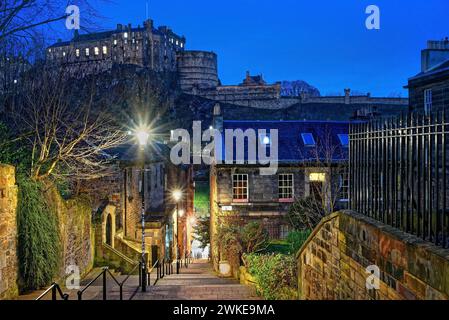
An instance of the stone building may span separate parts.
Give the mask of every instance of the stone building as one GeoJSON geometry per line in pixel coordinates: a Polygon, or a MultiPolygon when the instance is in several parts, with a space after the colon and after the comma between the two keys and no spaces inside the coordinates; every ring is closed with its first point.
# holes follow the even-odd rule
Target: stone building
{"type": "MultiPolygon", "coordinates": [[[[346,207],[348,199],[348,176],[347,171],[349,122],[309,121],[224,121],[218,115],[213,126],[223,134],[227,131],[256,129],[259,149],[263,143],[269,149],[275,138],[273,130],[277,130],[278,142],[277,173],[263,176],[260,171],[260,165],[253,164],[246,149],[243,162],[226,154],[221,162],[216,159],[210,170],[211,208],[211,235],[212,255],[216,266],[221,258],[216,243],[217,226],[225,219],[231,219],[237,223],[245,224],[251,221],[262,221],[271,239],[285,239],[290,231],[290,225],[286,218],[289,208],[296,199],[308,197],[312,197],[325,206],[334,209],[346,207]]],[[[223,151],[229,142],[226,138],[223,138],[223,151]]]]}
{"type": "Polygon", "coordinates": [[[422,51],[422,59],[421,72],[408,80],[408,85],[405,87],[409,89],[410,111],[416,111],[428,114],[434,111],[443,111],[449,107],[449,38],[442,41],[428,41],[427,48],[422,51]]]}
{"type": "MultiPolygon", "coordinates": [[[[104,222],[103,228],[106,233],[102,240],[109,246],[107,250],[115,249],[131,259],[139,260],[141,251],[142,229],[142,207],[145,206],[145,237],[146,249],[149,256],[149,263],[154,263],[158,258],[175,259],[176,244],[179,244],[182,255],[190,253],[192,236],[192,226],[188,223],[193,215],[193,172],[190,166],[173,166],[169,159],[169,150],[167,145],[156,143],[145,149],[145,169],[142,173],[142,151],[134,144],[125,144],[108,152],[118,159],[112,175],[82,185],[82,192],[88,193],[94,200],[98,215],[111,214],[112,221],[103,216],[99,219],[104,222]],[[185,213],[178,219],[179,229],[176,223],[176,204],[172,197],[173,190],[182,190],[183,198],[178,204],[179,212],[185,213]]],[[[103,242],[96,246],[101,247],[103,242]]]]}
{"type": "Polygon", "coordinates": [[[130,24],[126,25],[118,24],[116,29],[110,31],[88,34],[80,34],[76,31],[73,39],[65,42],[59,41],[48,48],[46,54],[47,62],[59,65],[67,65],[76,68],[82,68],[84,73],[95,73],[104,71],[110,69],[115,64],[132,64],[147,67],[151,70],[162,72],[166,71],[173,72],[177,70],[176,61],[177,53],[183,51],[185,47],[186,39],[176,34],[166,26],[155,28],[152,20],[146,20],[142,26],[132,27],[130,24]]]}

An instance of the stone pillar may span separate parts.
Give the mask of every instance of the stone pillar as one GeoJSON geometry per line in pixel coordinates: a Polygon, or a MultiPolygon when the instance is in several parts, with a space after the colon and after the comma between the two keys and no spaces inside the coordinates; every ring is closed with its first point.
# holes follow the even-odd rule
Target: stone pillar
{"type": "Polygon", "coordinates": [[[15,183],[15,168],[11,166],[0,164],[0,299],[14,299],[18,294],[17,280],[18,276],[17,245],[17,229],[16,218],[18,198],[18,189],[15,183]]]}

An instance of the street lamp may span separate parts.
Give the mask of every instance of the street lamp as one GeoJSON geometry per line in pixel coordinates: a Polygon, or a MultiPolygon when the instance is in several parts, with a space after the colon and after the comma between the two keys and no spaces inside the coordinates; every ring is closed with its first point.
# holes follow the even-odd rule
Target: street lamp
{"type": "Polygon", "coordinates": [[[177,274],[179,274],[180,269],[179,258],[180,254],[179,239],[179,217],[183,215],[184,211],[183,210],[179,210],[179,202],[182,198],[182,192],[179,190],[175,190],[173,193],[173,199],[175,200],[176,204],[176,224],[177,228],[176,241],[176,246],[177,250],[176,257],[176,262],[177,274]]]}
{"type": "Polygon", "coordinates": [[[144,153],[146,145],[147,145],[150,137],[150,135],[146,129],[140,128],[135,131],[135,136],[141,149],[141,158],[142,162],[141,169],[141,205],[141,217],[142,237],[141,246],[142,251],[141,258],[142,277],[141,282],[142,292],[146,292],[147,282],[147,267],[145,255],[145,202],[145,153],[144,153]]]}

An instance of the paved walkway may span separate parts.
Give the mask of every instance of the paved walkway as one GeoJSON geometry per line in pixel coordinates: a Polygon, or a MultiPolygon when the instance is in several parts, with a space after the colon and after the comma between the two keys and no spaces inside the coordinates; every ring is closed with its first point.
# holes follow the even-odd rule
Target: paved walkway
{"type": "Polygon", "coordinates": [[[255,294],[254,290],[248,286],[242,285],[236,280],[220,278],[215,275],[210,264],[206,261],[196,261],[187,268],[182,268],[179,275],[175,274],[165,277],[157,282],[156,286],[150,287],[146,293],[138,291],[133,298],[133,300],[255,300],[259,299],[255,294]]]}
{"type": "MultiPolygon", "coordinates": [[[[237,280],[220,278],[214,272],[210,264],[205,260],[197,260],[186,268],[182,268],[179,275],[175,274],[167,275],[153,286],[156,276],[156,270],[154,270],[150,276],[151,286],[147,287],[147,292],[143,293],[139,287],[139,281],[138,276],[130,276],[123,288],[123,299],[126,300],[255,300],[259,299],[255,294],[253,288],[240,284],[237,280]]],[[[87,289],[83,295],[83,300],[103,300],[103,284],[101,276],[87,289]]],[[[107,300],[120,300],[120,288],[108,274],[107,279],[107,300]]],[[[81,287],[83,287],[98,275],[102,269],[96,268],[90,272],[88,276],[81,281],[81,287]]],[[[18,300],[35,300],[44,290],[40,290],[27,295],[20,296],[18,300]]],[[[64,292],[69,294],[69,300],[78,300],[77,290],[70,290],[63,289],[64,292]]],[[[123,275],[113,274],[120,283],[127,277],[123,275]]],[[[48,300],[52,298],[50,293],[42,300],[48,300]]]]}

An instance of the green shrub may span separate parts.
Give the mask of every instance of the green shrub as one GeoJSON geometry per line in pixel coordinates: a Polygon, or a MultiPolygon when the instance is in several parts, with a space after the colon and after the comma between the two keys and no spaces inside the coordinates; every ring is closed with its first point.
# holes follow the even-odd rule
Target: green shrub
{"type": "Polygon", "coordinates": [[[309,230],[306,230],[302,231],[296,231],[290,232],[287,238],[287,241],[290,247],[291,253],[295,255],[307,240],[311,233],[311,231],[309,230]]]}
{"type": "Polygon", "coordinates": [[[276,254],[278,253],[287,255],[292,253],[291,250],[291,245],[287,241],[281,240],[273,240],[271,241],[270,241],[267,247],[262,253],[265,254],[276,254]]]}
{"type": "Polygon", "coordinates": [[[266,300],[292,300],[297,298],[297,271],[295,257],[293,256],[279,254],[269,255],[248,254],[244,256],[245,265],[248,271],[256,280],[258,293],[266,300]]]}
{"type": "Polygon", "coordinates": [[[35,290],[50,284],[57,274],[59,265],[61,251],[57,217],[51,210],[44,197],[42,184],[19,175],[18,178],[19,192],[18,221],[18,246],[19,268],[20,274],[19,285],[22,292],[30,290],[35,290]]]}

